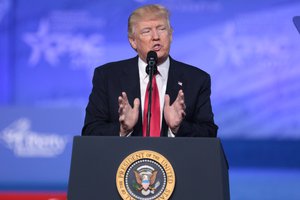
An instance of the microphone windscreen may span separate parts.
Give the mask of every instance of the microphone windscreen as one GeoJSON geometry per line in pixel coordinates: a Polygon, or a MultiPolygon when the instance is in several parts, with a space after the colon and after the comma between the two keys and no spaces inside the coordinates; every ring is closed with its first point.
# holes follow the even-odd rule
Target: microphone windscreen
{"type": "Polygon", "coordinates": [[[151,61],[155,61],[156,62],[158,58],[157,57],[157,53],[154,51],[149,51],[147,55],[147,62],[151,61]]]}
{"type": "Polygon", "coordinates": [[[147,62],[146,73],[149,74],[149,71],[151,67],[152,73],[153,74],[157,74],[157,59],[158,61],[157,53],[154,51],[149,51],[147,55],[147,62]]]}

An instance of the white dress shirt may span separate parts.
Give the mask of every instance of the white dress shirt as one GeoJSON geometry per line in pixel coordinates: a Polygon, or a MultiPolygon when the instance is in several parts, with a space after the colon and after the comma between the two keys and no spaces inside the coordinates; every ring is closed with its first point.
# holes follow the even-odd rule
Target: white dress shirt
{"type": "MultiPolygon", "coordinates": [[[[163,63],[157,66],[157,68],[159,73],[155,76],[158,88],[159,93],[160,107],[160,120],[161,118],[160,124],[160,128],[162,128],[163,111],[164,105],[164,99],[166,92],[167,82],[168,78],[168,74],[170,65],[170,61],[169,56],[166,61],[163,63]]],[[[140,57],[138,60],[139,73],[140,81],[141,107],[142,115],[142,122],[143,120],[144,106],[145,100],[146,88],[148,84],[149,80],[149,76],[146,72],[146,68],[147,64],[140,57]]],[[[171,132],[170,128],[168,132],[168,137],[175,137],[175,135],[171,132]]]]}

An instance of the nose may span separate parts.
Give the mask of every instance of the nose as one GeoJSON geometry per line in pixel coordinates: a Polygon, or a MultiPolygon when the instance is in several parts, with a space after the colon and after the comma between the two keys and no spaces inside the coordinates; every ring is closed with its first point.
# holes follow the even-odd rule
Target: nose
{"type": "Polygon", "coordinates": [[[153,40],[159,40],[160,36],[158,32],[158,30],[153,30],[152,34],[153,32],[152,36],[153,40]]]}

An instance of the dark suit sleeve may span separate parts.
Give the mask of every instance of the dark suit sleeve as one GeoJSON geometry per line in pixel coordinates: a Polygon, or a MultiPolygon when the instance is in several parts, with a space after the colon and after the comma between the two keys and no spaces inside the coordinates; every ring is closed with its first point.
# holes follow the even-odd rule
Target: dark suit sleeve
{"type": "Polygon", "coordinates": [[[82,130],[82,135],[89,135],[116,136],[119,132],[120,125],[118,121],[112,117],[109,108],[109,104],[108,89],[107,85],[108,83],[107,78],[104,74],[104,69],[101,69],[102,67],[95,69],[93,80],[93,87],[92,91],[90,95],[88,104],[86,108],[86,114],[85,119],[84,126],[82,130]]]}
{"type": "MultiPolygon", "coordinates": [[[[193,106],[192,105],[192,110],[187,110],[187,116],[183,121],[180,127],[176,136],[181,137],[216,137],[218,128],[214,121],[214,116],[212,110],[211,102],[210,98],[211,92],[211,84],[210,75],[206,74],[204,79],[199,86],[198,90],[194,89],[197,91],[195,95],[196,99],[193,106]]],[[[185,93],[185,98],[190,98],[186,95],[185,93]]]]}

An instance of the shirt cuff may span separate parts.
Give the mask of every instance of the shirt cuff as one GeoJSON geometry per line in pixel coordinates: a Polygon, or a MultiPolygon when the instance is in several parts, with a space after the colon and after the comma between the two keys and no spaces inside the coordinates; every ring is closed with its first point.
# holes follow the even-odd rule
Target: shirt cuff
{"type": "Polygon", "coordinates": [[[126,135],[122,136],[120,133],[120,137],[127,137],[132,136],[130,135],[134,132],[132,131],[126,135]]]}
{"type": "Polygon", "coordinates": [[[168,137],[175,137],[175,134],[170,130],[172,129],[168,128],[168,137]]]}

